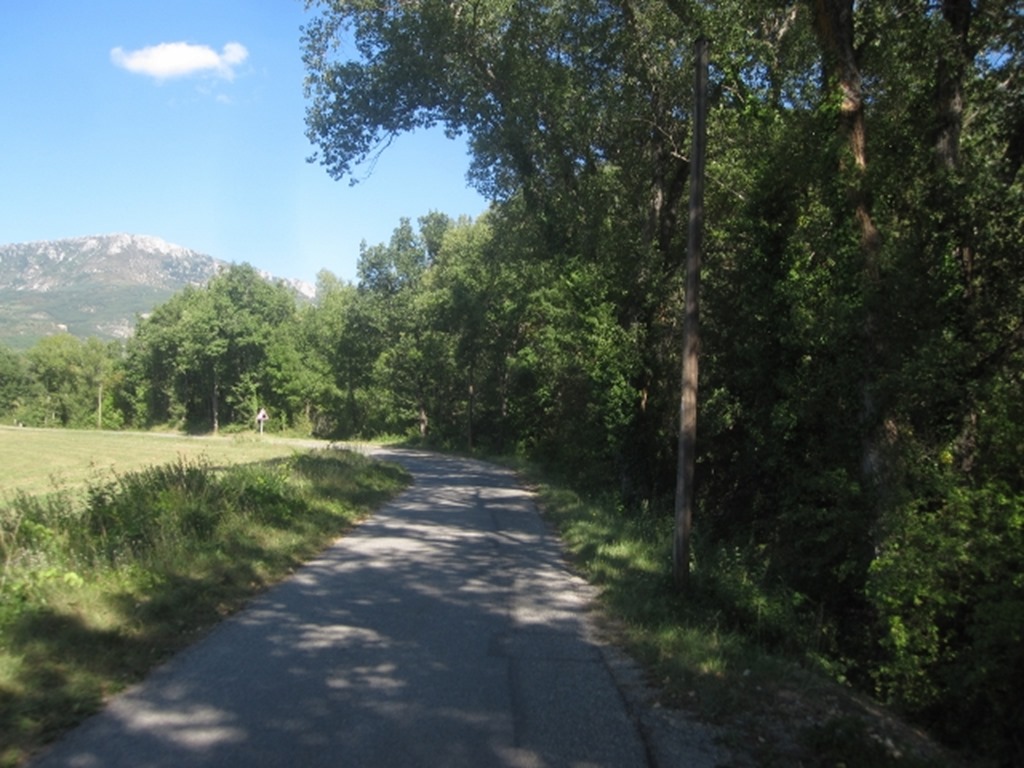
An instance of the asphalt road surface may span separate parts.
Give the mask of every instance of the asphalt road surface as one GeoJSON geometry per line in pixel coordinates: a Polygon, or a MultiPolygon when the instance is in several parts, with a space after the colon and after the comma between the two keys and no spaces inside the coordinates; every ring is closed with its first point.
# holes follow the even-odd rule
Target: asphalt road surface
{"type": "Polygon", "coordinates": [[[384,457],[401,462],[415,475],[415,485],[315,560],[165,665],[40,756],[32,767],[125,768],[208,766],[227,768],[333,766],[378,767],[454,766],[528,768],[649,767],[659,762],[646,730],[627,702],[588,619],[591,591],[565,568],[558,545],[512,473],[483,463],[410,451],[383,451],[384,457]]]}

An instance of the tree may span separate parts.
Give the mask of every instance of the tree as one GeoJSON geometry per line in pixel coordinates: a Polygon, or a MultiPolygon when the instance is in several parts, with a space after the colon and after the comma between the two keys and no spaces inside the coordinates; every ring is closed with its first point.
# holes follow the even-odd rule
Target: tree
{"type": "Polygon", "coordinates": [[[113,383],[121,349],[117,342],[107,345],[96,339],[80,340],[67,334],[56,334],[42,339],[26,353],[27,373],[40,389],[40,393],[23,404],[23,421],[46,426],[77,427],[116,427],[121,425],[121,413],[114,407],[109,385],[113,383]]]}
{"type": "Polygon", "coordinates": [[[318,379],[322,391],[318,401],[318,419],[322,421],[318,429],[325,434],[348,438],[368,434],[373,428],[370,422],[371,378],[373,363],[379,353],[382,340],[376,329],[368,303],[353,284],[343,283],[329,273],[322,271],[318,278],[316,306],[302,314],[303,333],[313,351],[312,366],[321,374],[318,379]]]}
{"type": "MultiPolygon", "coordinates": [[[[1020,709],[1005,682],[1020,673],[1019,608],[1020,408],[1024,347],[1019,244],[1024,238],[1023,18],[1017,0],[897,3],[886,0],[727,0],[723,2],[445,3],[329,3],[305,32],[309,134],[330,174],[347,177],[402,131],[433,124],[470,137],[474,181],[496,201],[486,221],[489,233],[455,230],[424,258],[421,276],[400,289],[403,338],[389,336],[377,391],[401,381],[406,405],[420,392],[437,430],[454,435],[459,423],[480,440],[489,409],[510,445],[556,464],[580,480],[617,478],[626,513],[663,508],[672,488],[678,369],[681,229],[690,116],[679,102],[688,89],[689,40],[702,30],[716,42],[710,87],[707,223],[702,304],[702,437],[696,467],[703,585],[713,583],[721,556],[799,619],[800,630],[773,639],[840,658],[849,678],[943,726],[952,739],[988,741],[1007,763],[1021,759],[1012,734],[1020,709]],[[338,63],[332,53],[343,29],[351,31],[357,56],[338,63]],[[970,678],[970,687],[950,696],[949,680],[970,678]],[[980,653],[993,664],[967,671],[980,653]]],[[[374,283],[384,288],[396,273],[374,270],[374,283]]],[[[387,246],[380,246],[381,265],[395,261],[387,246]]]]}
{"type": "Polygon", "coordinates": [[[5,346],[0,346],[0,413],[6,417],[16,414],[20,408],[26,403],[31,391],[31,381],[25,363],[24,357],[16,353],[5,346]]]}
{"type": "Polygon", "coordinates": [[[450,339],[453,387],[443,411],[447,417],[444,430],[448,439],[453,439],[461,432],[468,448],[473,449],[478,443],[477,416],[481,382],[487,374],[484,362],[488,342],[497,340],[488,333],[492,329],[488,321],[497,292],[501,290],[497,278],[494,261],[488,264],[485,254],[491,242],[492,232],[485,220],[474,223],[463,221],[447,228],[436,252],[426,289],[431,292],[430,309],[435,327],[450,339]],[[464,421],[458,417],[464,413],[464,421]]]}
{"type": "MultiPolygon", "coordinates": [[[[206,288],[183,290],[140,322],[129,355],[130,380],[134,382],[137,402],[149,421],[178,420],[193,428],[208,428],[217,433],[222,423],[249,423],[262,402],[267,402],[272,393],[268,358],[271,347],[296,321],[295,299],[286,286],[269,284],[249,265],[234,265],[211,280],[206,288]]],[[[277,374],[281,373],[282,358],[278,358],[277,374]]],[[[286,411],[280,415],[286,419],[292,415],[286,411]]]]}
{"type": "Polygon", "coordinates": [[[83,343],[81,356],[82,374],[86,384],[95,394],[95,428],[101,429],[105,426],[121,426],[121,416],[118,412],[116,416],[109,407],[104,412],[104,405],[111,401],[110,385],[114,382],[117,364],[121,355],[122,347],[118,342],[106,345],[95,338],[89,338],[83,343]]]}
{"type": "MultiPolygon", "coordinates": [[[[380,347],[374,363],[373,373],[377,391],[392,396],[388,412],[402,421],[413,414],[420,438],[427,436],[436,399],[436,391],[440,377],[436,372],[448,357],[441,338],[423,318],[425,294],[422,285],[431,257],[427,241],[413,230],[410,220],[402,219],[387,245],[363,246],[358,266],[359,290],[369,309],[380,347]]],[[[432,237],[439,240],[447,223],[436,218],[424,220],[432,237]]],[[[390,426],[401,430],[400,423],[391,422],[390,426]]]]}
{"type": "Polygon", "coordinates": [[[512,361],[526,338],[522,326],[536,277],[531,263],[516,253],[517,246],[514,233],[502,228],[492,215],[486,215],[475,221],[461,220],[449,225],[424,281],[423,320],[430,325],[447,354],[445,370],[439,371],[444,383],[438,390],[440,397],[435,433],[446,444],[501,449],[505,444],[510,426],[512,361]]]}
{"type": "Polygon", "coordinates": [[[707,86],[709,59],[707,40],[702,38],[698,43],[694,97],[695,107],[693,149],[691,160],[691,195],[685,276],[680,417],[676,498],[675,502],[674,579],[679,588],[686,588],[689,582],[692,518],[695,497],[694,484],[697,443],[697,424],[700,342],[699,305],[700,268],[703,249],[705,170],[706,164],[706,144],[707,86]]]}
{"type": "Polygon", "coordinates": [[[638,329],[644,357],[632,374],[635,397],[631,445],[620,452],[624,482],[648,496],[663,485],[663,468],[675,466],[671,451],[662,448],[675,408],[676,355],[676,324],[666,321],[665,307],[678,298],[677,224],[685,189],[687,113],[679,107],[678,94],[686,91],[690,78],[677,64],[688,56],[684,23],[661,2],[504,4],[487,2],[472,5],[426,2],[386,6],[361,3],[326,3],[304,32],[308,135],[319,149],[318,159],[336,179],[350,176],[401,132],[441,122],[451,134],[467,133],[474,154],[472,176],[479,188],[504,204],[523,207],[537,233],[532,252],[535,261],[549,260],[571,270],[576,259],[601,262],[619,288],[616,317],[623,329],[638,329]],[[357,58],[337,61],[332,56],[344,30],[354,42],[357,58]]]}

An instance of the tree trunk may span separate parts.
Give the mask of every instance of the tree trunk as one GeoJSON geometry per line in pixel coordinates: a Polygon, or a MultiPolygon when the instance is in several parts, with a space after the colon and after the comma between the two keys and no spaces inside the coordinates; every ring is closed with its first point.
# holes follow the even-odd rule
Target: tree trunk
{"type": "Polygon", "coordinates": [[[895,435],[893,428],[881,429],[885,419],[875,391],[883,354],[884,339],[879,329],[875,308],[880,282],[879,261],[881,237],[872,217],[867,175],[868,164],[863,83],[855,41],[854,0],[814,0],[815,24],[823,56],[823,67],[826,84],[839,90],[840,99],[840,130],[846,141],[848,157],[839,163],[838,174],[848,177],[848,198],[860,235],[861,270],[865,305],[863,325],[863,373],[860,421],[863,431],[861,455],[861,476],[866,487],[882,492],[883,445],[895,435]]]}
{"type": "Polygon", "coordinates": [[[949,55],[939,60],[936,82],[937,88],[937,119],[938,128],[935,142],[936,156],[941,167],[947,170],[957,170],[960,164],[960,137],[962,132],[964,103],[963,86],[967,65],[971,57],[969,42],[969,33],[972,15],[972,0],[942,0],[942,15],[949,26],[952,38],[952,46],[946,49],[949,55]]]}
{"type": "Polygon", "coordinates": [[[471,368],[468,387],[468,417],[467,438],[469,450],[472,450],[474,446],[474,426],[475,412],[476,394],[473,382],[473,374],[471,368]]]}
{"type": "Polygon", "coordinates": [[[845,136],[853,167],[848,170],[852,176],[850,199],[860,231],[864,273],[873,282],[878,280],[878,259],[881,243],[880,234],[872,218],[870,196],[866,180],[867,165],[865,107],[862,77],[855,45],[854,0],[815,0],[816,22],[819,39],[824,55],[826,80],[834,83],[841,93],[840,117],[841,129],[845,136]]]}
{"type": "MultiPolygon", "coordinates": [[[[951,44],[941,49],[936,74],[936,117],[937,129],[934,141],[935,159],[940,178],[939,201],[943,214],[952,218],[954,235],[953,255],[960,267],[964,313],[969,317],[977,298],[974,252],[970,240],[971,222],[963,220],[961,201],[955,195],[952,176],[961,169],[960,142],[963,126],[964,106],[964,83],[968,65],[973,55],[969,41],[969,34],[973,12],[971,0],[943,0],[941,10],[949,29],[951,44]]],[[[967,475],[973,469],[977,452],[978,407],[976,403],[970,401],[963,417],[960,433],[955,441],[958,468],[967,475]]]]}
{"type": "Polygon", "coordinates": [[[685,589],[689,580],[690,533],[694,500],[694,487],[698,392],[698,372],[700,337],[699,314],[699,294],[703,225],[704,170],[706,149],[706,96],[708,72],[708,41],[702,37],[696,44],[695,103],[693,137],[693,154],[691,163],[689,232],[686,265],[685,304],[682,375],[676,497],[675,502],[675,534],[673,550],[673,575],[677,588],[685,589]]]}
{"type": "MultiPolygon", "coordinates": [[[[936,119],[937,129],[934,141],[936,162],[940,172],[955,173],[960,169],[960,140],[963,126],[964,104],[964,81],[972,54],[969,41],[969,34],[972,16],[972,0],[942,0],[942,14],[949,27],[951,44],[943,49],[945,55],[938,61],[936,76],[936,119]]],[[[971,303],[975,296],[975,280],[974,255],[966,234],[962,232],[967,225],[959,225],[958,241],[955,246],[955,257],[960,266],[964,300],[971,303]]],[[[959,213],[959,201],[949,201],[954,217],[959,213]]],[[[943,179],[945,188],[949,189],[948,179],[943,179]]]]}
{"type": "Polygon", "coordinates": [[[219,433],[219,377],[215,370],[213,378],[213,382],[211,396],[212,422],[212,430],[215,435],[219,433]]]}

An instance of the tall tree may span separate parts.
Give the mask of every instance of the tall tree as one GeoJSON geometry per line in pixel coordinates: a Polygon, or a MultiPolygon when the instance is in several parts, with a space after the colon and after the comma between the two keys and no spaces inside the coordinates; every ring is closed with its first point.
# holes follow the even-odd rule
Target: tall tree
{"type": "Polygon", "coordinates": [[[27,373],[41,390],[24,412],[24,420],[46,426],[79,427],[119,426],[121,421],[120,413],[113,407],[109,389],[103,390],[112,383],[121,348],[119,343],[105,344],[96,339],[81,340],[68,334],[56,334],[42,339],[26,353],[27,373]],[[104,415],[104,403],[110,405],[104,415]]]}
{"type": "Polygon", "coordinates": [[[383,340],[377,329],[369,303],[354,285],[342,282],[328,272],[322,272],[318,277],[316,305],[302,314],[303,330],[312,350],[314,368],[322,373],[320,381],[321,394],[318,399],[320,430],[325,434],[348,438],[374,432],[371,416],[373,396],[371,391],[373,363],[379,353],[383,340]]]}
{"type": "MultiPolygon", "coordinates": [[[[1013,762],[1020,700],[1004,682],[1020,672],[1021,532],[1020,407],[1024,365],[1024,275],[1018,256],[1024,225],[1021,165],[1024,160],[1024,21],[1019,0],[896,2],[889,0],[728,0],[710,5],[685,2],[467,3],[427,0],[415,3],[328,2],[306,32],[310,134],[330,174],[348,176],[402,131],[435,124],[470,137],[474,181],[497,201],[479,243],[463,232],[443,240],[402,302],[407,351],[435,349],[430,418],[443,432],[461,407],[472,414],[474,440],[487,433],[476,414],[492,410],[514,446],[568,467],[577,478],[619,476],[625,509],[658,508],[672,488],[674,423],[682,290],[678,268],[690,117],[679,96],[688,92],[688,41],[699,28],[714,39],[705,265],[702,439],[694,485],[700,495],[704,568],[743,568],[744,577],[801,614],[814,650],[842,660],[850,678],[934,721],[963,743],[991,741],[1013,762]],[[332,59],[343,32],[351,32],[356,55],[340,62],[332,59]],[[951,697],[954,679],[971,680],[951,697]]],[[[376,386],[411,382],[393,352],[376,386]]],[[[364,286],[390,284],[386,269],[364,286]]]]}
{"type": "MultiPolygon", "coordinates": [[[[363,248],[357,269],[360,279],[359,288],[371,310],[381,346],[374,367],[374,374],[381,389],[393,395],[392,412],[413,412],[420,437],[427,437],[436,400],[438,366],[448,357],[440,338],[428,322],[422,322],[424,294],[422,283],[431,259],[428,241],[414,230],[409,219],[402,219],[388,243],[363,248]]],[[[443,219],[432,218],[422,221],[432,238],[441,238],[446,225],[443,219]]]]}
{"type": "Polygon", "coordinates": [[[129,367],[138,392],[137,400],[150,421],[179,420],[191,428],[218,431],[222,423],[246,423],[273,392],[268,357],[270,348],[296,319],[295,299],[286,286],[267,283],[250,265],[233,265],[203,288],[184,290],[139,323],[135,342],[131,345],[129,367]]]}
{"type": "Polygon", "coordinates": [[[5,417],[17,413],[19,407],[25,404],[31,388],[31,381],[28,374],[24,357],[5,346],[0,346],[0,411],[5,417]]]}
{"type": "Polygon", "coordinates": [[[661,2],[591,2],[550,2],[529,4],[424,2],[412,4],[320,3],[320,13],[304,30],[308,136],[319,149],[318,158],[335,178],[350,176],[401,132],[441,122],[451,134],[467,133],[473,153],[472,177],[480,189],[503,203],[524,207],[538,233],[532,252],[535,260],[563,261],[567,270],[577,258],[602,263],[619,287],[616,318],[624,329],[639,329],[644,360],[634,371],[633,444],[620,452],[622,475],[641,478],[627,482],[644,494],[656,488],[664,466],[674,466],[672,451],[662,448],[674,412],[676,356],[675,327],[664,307],[678,298],[678,220],[685,189],[687,116],[678,99],[691,80],[678,64],[687,54],[685,25],[661,2]],[[356,50],[335,59],[335,52],[350,39],[356,50]]]}

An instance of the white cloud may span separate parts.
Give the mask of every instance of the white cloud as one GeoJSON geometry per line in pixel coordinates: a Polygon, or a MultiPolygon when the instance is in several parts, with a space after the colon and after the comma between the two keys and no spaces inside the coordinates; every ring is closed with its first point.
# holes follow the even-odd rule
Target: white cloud
{"type": "Polygon", "coordinates": [[[131,72],[150,76],[161,80],[203,73],[210,73],[227,80],[233,79],[235,67],[248,59],[248,50],[238,42],[227,43],[219,54],[208,46],[179,42],[159,44],[133,51],[126,51],[119,47],[112,49],[110,55],[114,64],[131,72]]]}

